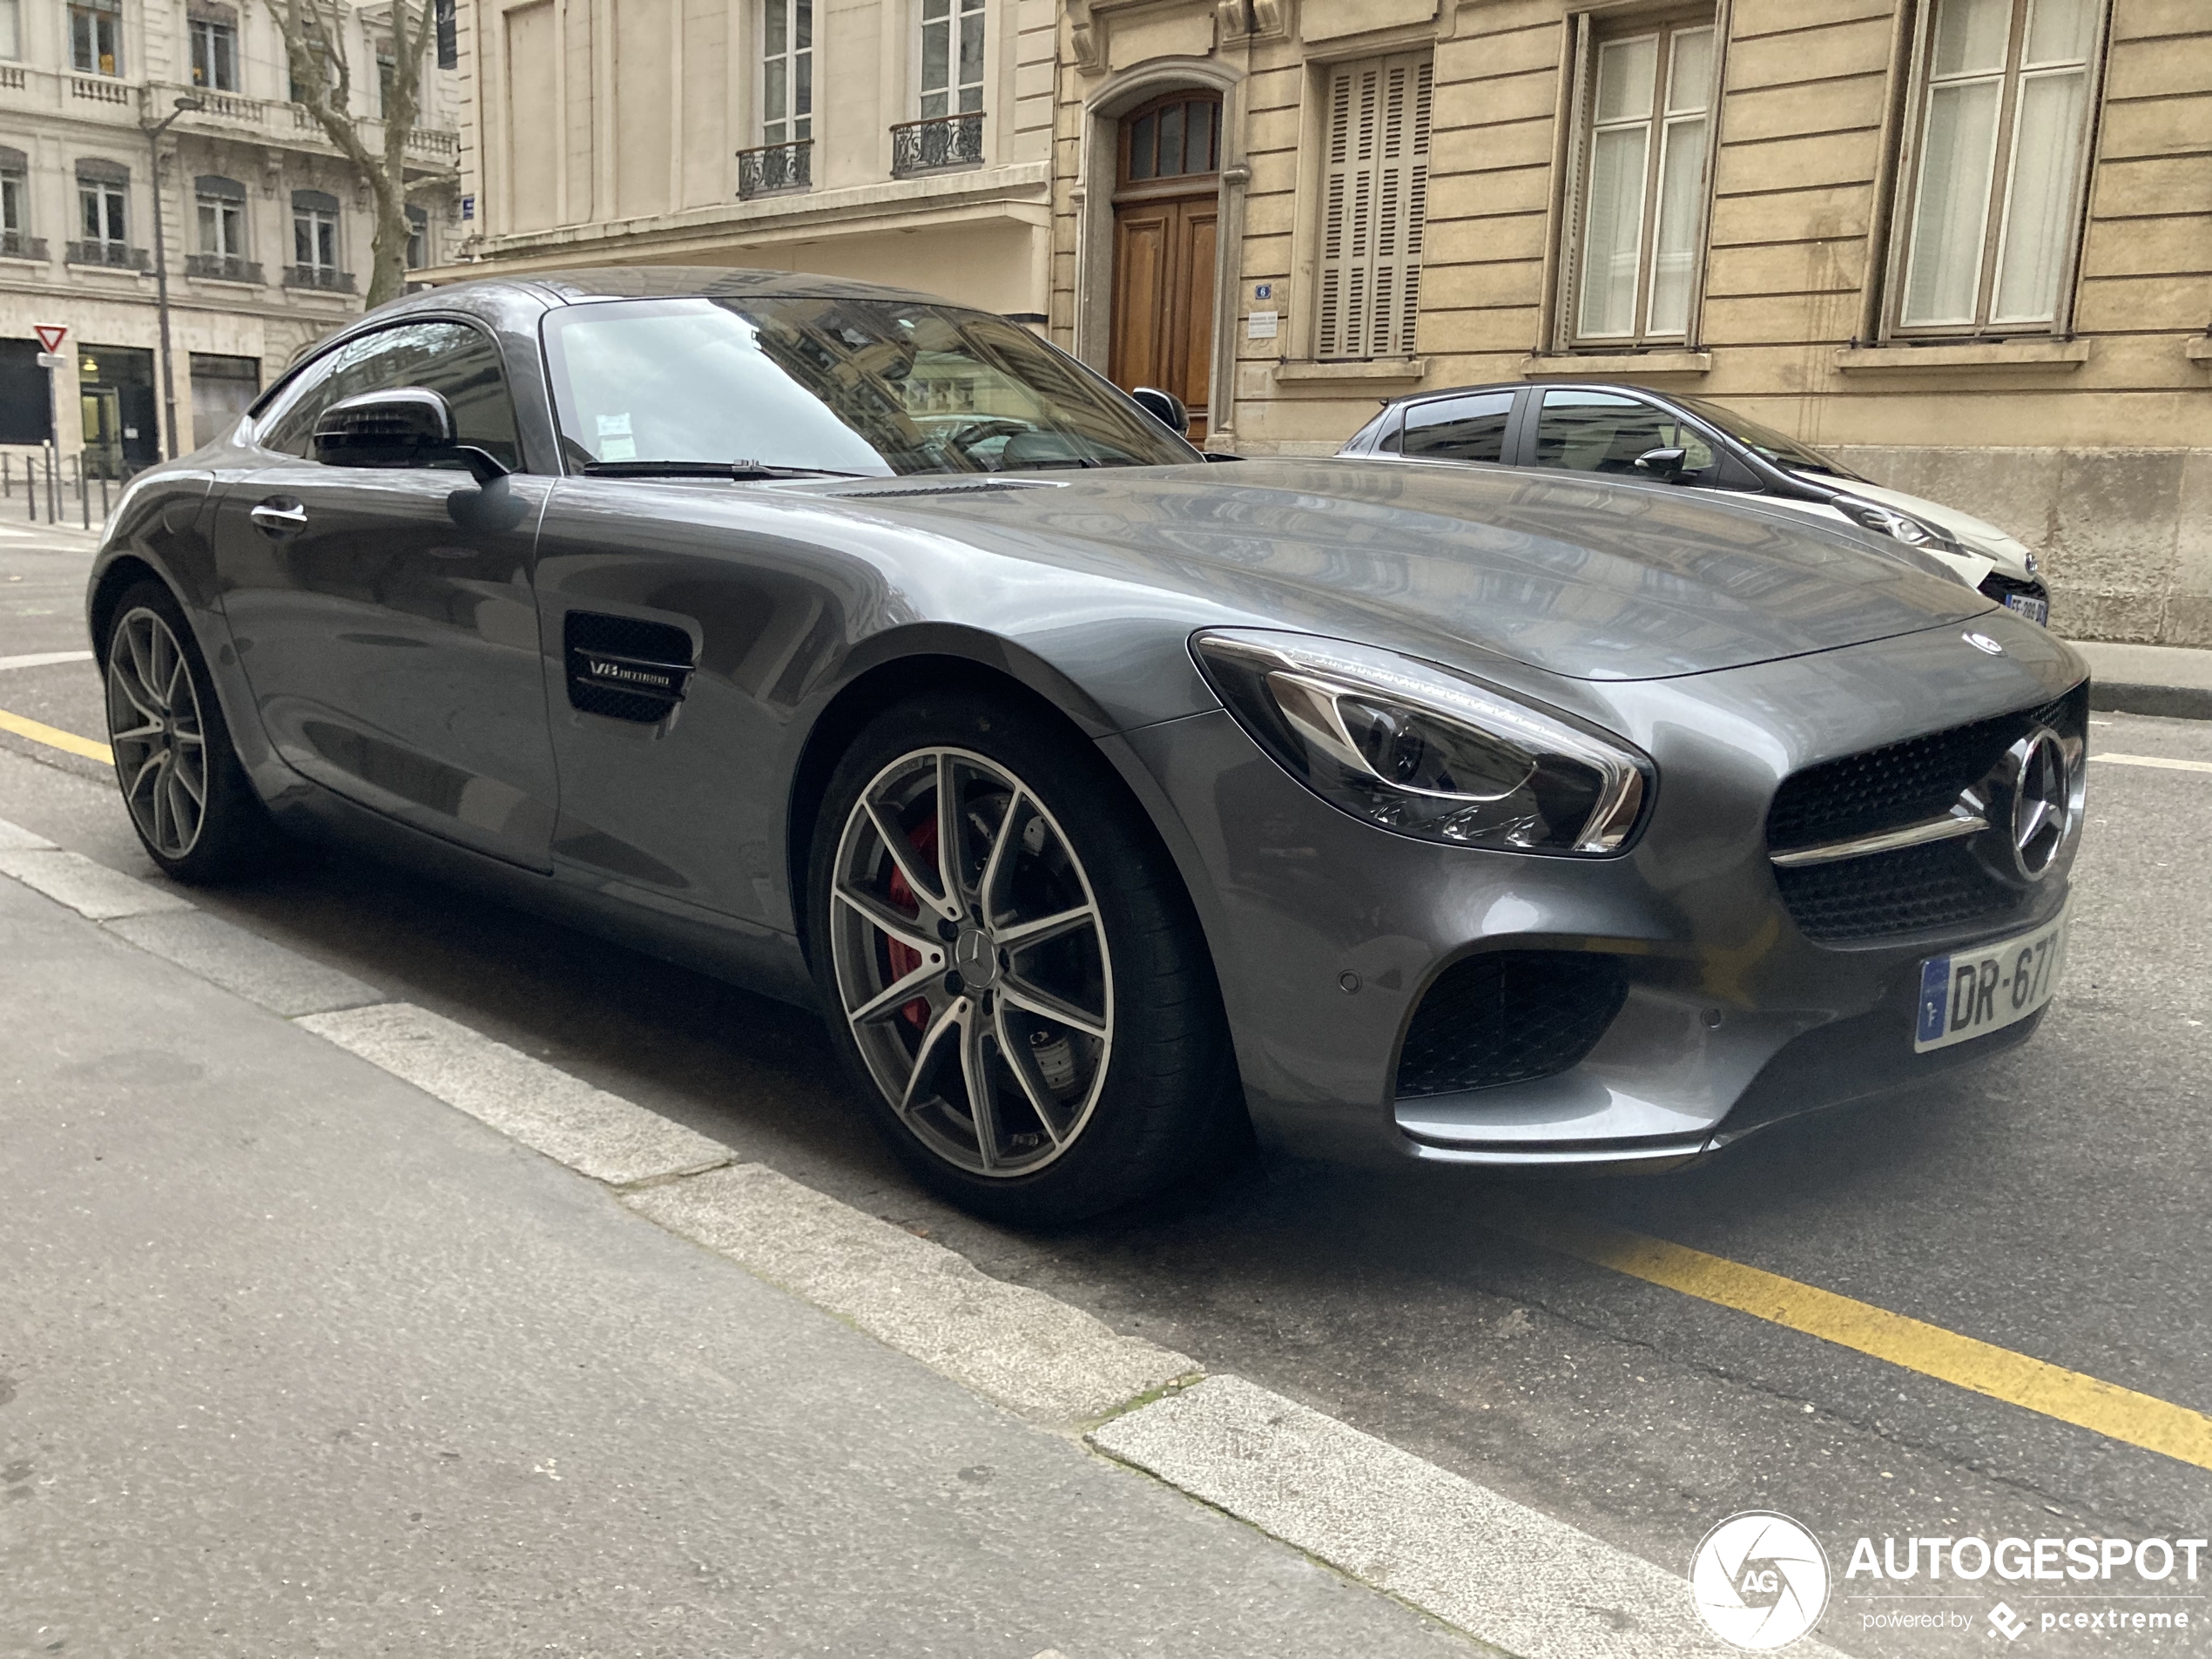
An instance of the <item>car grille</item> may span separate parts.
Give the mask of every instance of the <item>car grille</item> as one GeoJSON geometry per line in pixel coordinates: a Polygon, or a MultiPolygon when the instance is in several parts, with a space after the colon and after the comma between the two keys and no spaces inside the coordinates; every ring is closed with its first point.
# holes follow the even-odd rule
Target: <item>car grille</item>
{"type": "MultiPolygon", "coordinates": [[[[1910,826],[1946,814],[1964,791],[1986,777],[2013,743],[2040,725],[2076,739],[2087,734],[2087,685],[2051,703],[1817,765],[1788,778],[1778,790],[1768,817],[1768,844],[1776,853],[1826,844],[1910,826]]],[[[1815,865],[1775,868],[1774,874],[1791,917],[1806,937],[1826,942],[1858,941],[1918,934],[1972,922],[2000,921],[2024,905],[2027,895],[1987,870],[1963,839],[1815,865]]]]}
{"type": "Polygon", "coordinates": [[[1493,953],[1468,957],[1448,968],[1432,985],[1415,1012],[1401,1051],[1395,1094],[1403,1099],[1533,1081],[1568,1069],[1589,1052],[1619,1011],[1626,995],[1625,977],[1616,959],[1553,951],[1493,953]]]}

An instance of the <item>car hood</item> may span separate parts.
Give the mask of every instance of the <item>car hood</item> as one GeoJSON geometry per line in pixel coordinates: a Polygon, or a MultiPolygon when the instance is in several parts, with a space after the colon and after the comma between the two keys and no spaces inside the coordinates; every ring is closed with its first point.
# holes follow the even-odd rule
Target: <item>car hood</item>
{"type": "Polygon", "coordinates": [[[1693,674],[1828,650],[1960,621],[1988,610],[1988,602],[1919,554],[1874,550],[1862,536],[1770,509],[1693,495],[1491,469],[1335,459],[1267,459],[1218,465],[923,483],[914,478],[806,491],[853,510],[939,531],[977,548],[1211,602],[1186,612],[1365,638],[1444,657],[1485,652],[1573,678],[1617,681],[1693,674]]]}
{"type": "MultiPolygon", "coordinates": [[[[1952,508],[1898,490],[1854,479],[1843,485],[1844,492],[1912,514],[1949,533],[1970,552],[1981,556],[2003,575],[2021,582],[2031,579],[2030,550],[2020,542],[1993,525],[1952,508]]],[[[1817,477],[1813,482],[1834,482],[1817,477]]]]}

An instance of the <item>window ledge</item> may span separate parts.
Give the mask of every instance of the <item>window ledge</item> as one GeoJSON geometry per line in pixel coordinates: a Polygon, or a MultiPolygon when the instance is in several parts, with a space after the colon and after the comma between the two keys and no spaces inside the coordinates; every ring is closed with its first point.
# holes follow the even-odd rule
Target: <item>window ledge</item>
{"type": "Polygon", "coordinates": [[[1426,374],[1426,359],[1416,357],[1344,361],[1332,361],[1281,360],[1272,367],[1277,381],[1302,382],[1417,382],[1426,374]]]}
{"type": "Polygon", "coordinates": [[[1522,361],[1521,373],[1525,380],[1569,376],[1623,378],[1660,375],[1702,375],[1710,373],[1713,361],[1710,350],[1659,350],[1622,354],[1567,353],[1530,354],[1522,361]]]}
{"type": "Polygon", "coordinates": [[[2190,361],[2212,367],[2212,334],[2191,337],[2186,343],[2186,355],[2190,361]]]}
{"type": "Polygon", "coordinates": [[[2071,372],[2085,365],[2092,353],[2090,341],[2041,338],[1919,346],[1841,347],[1835,353],[1836,366],[1844,372],[1919,370],[1957,368],[2040,368],[2071,372]]]}

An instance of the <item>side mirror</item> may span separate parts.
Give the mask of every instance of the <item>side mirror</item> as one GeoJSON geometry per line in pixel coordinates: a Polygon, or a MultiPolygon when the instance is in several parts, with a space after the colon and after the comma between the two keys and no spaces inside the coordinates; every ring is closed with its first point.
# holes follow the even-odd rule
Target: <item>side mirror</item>
{"type": "Polygon", "coordinates": [[[1170,393],[1153,388],[1136,388],[1130,394],[1134,401],[1150,415],[1179,435],[1187,435],[1190,422],[1188,410],[1181,400],[1170,393]]]}
{"type": "Polygon", "coordinates": [[[1633,464],[1636,469],[1657,477],[1671,481],[1678,476],[1683,469],[1687,458],[1687,452],[1680,447],[1663,447],[1648,450],[1639,456],[1633,464]]]}
{"type": "Polygon", "coordinates": [[[358,395],[330,404],[317,419],[312,441],[315,459],[326,465],[375,469],[406,469],[458,460],[482,482],[505,475],[507,469],[482,449],[456,443],[451,411],[442,395],[423,388],[404,388],[358,395]]]}

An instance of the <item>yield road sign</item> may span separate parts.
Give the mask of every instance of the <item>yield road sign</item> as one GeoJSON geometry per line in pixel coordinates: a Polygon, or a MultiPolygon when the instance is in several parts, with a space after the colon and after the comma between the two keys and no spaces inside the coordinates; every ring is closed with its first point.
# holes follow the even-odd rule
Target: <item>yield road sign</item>
{"type": "Polygon", "coordinates": [[[44,351],[49,354],[58,354],[68,330],[66,326],[37,325],[35,330],[44,351]]]}

